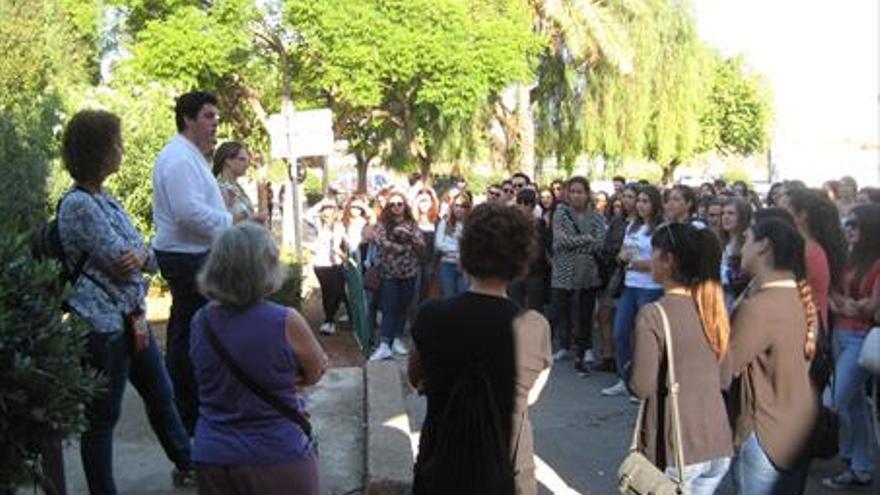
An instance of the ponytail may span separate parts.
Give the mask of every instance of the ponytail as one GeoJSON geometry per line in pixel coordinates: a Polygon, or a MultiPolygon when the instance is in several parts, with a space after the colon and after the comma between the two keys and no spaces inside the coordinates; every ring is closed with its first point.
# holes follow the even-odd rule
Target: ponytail
{"type": "Polygon", "coordinates": [[[730,333],[730,323],[722,285],[720,281],[720,271],[721,251],[717,236],[707,229],[693,229],[693,233],[698,249],[698,271],[693,280],[691,291],[702,324],[704,335],[708,343],[720,361],[727,352],[730,333]]]}
{"type": "Polygon", "coordinates": [[[687,224],[669,223],[658,229],[652,237],[652,247],[672,254],[676,261],[675,279],[689,288],[694,301],[706,341],[720,360],[727,353],[730,331],[730,325],[722,286],[720,280],[720,270],[721,250],[716,236],[707,229],[699,229],[687,224]]]}
{"type": "Polygon", "coordinates": [[[803,279],[799,279],[797,283],[800,298],[806,315],[807,327],[806,339],[804,351],[806,359],[812,359],[816,351],[816,334],[818,330],[818,325],[817,310],[810,285],[803,279]]]}

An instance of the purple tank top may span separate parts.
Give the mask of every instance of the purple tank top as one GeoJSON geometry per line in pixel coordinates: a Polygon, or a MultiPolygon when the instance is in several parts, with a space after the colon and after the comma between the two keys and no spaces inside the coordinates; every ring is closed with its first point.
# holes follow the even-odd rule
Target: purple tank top
{"type": "Polygon", "coordinates": [[[190,339],[190,355],[198,388],[199,414],[195,432],[192,458],[194,462],[221,465],[265,465],[289,463],[309,457],[308,440],[301,428],[248,390],[232,373],[212,348],[205,334],[205,318],[208,318],[215,333],[239,366],[254,380],[289,404],[302,411],[302,401],[293,388],[298,368],[291,348],[285,337],[285,324],[288,308],[269,302],[262,302],[243,310],[235,310],[211,303],[202,308],[193,318],[190,339]]]}

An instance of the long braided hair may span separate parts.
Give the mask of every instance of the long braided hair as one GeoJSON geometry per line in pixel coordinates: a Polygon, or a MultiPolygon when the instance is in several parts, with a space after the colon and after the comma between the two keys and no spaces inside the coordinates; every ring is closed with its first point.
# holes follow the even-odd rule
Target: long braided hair
{"type": "Polygon", "coordinates": [[[816,305],[807,278],[807,271],[805,255],[805,241],[795,227],[778,218],[758,218],[751,229],[755,240],[768,240],[772,246],[773,264],[774,269],[782,271],[789,271],[794,275],[807,322],[807,330],[804,348],[804,354],[807,359],[812,359],[816,351],[816,337],[819,326],[816,305]]]}

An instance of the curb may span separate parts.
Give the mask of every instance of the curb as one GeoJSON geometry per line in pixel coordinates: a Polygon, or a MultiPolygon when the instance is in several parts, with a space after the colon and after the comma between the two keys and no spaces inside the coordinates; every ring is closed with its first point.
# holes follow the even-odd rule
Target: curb
{"type": "Polygon", "coordinates": [[[412,492],[413,457],[408,414],[404,400],[400,369],[398,363],[390,361],[367,362],[364,367],[366,406],[366,495],[404,495],[412,492]]]}

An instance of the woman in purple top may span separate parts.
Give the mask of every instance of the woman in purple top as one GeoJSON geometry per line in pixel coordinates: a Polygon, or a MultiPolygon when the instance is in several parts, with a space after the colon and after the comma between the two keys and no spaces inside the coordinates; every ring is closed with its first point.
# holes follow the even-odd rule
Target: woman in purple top
{"type": "Polygon", "coordinates": [[[209,256],[197,279],[201,291],[211,302],[200,310],[193,319],[190,340],[190,355],[199,392],[199,414],[194,436],[193,460],[196,464],[199,495],[252,494],[269,495],[278,494],[319,495],[317,461],[308,437],[300,426],[256,395],[238,379],[211,344],[207,332],[213,332],[232,360],[253,381],[291,407],[304,413],[299,388],[317,383],[324,372],[327,358],[303,317],[295,310],[266,301],[264,297],[280,287],[285,274],[278,260],[279,250],[267,229],[252,222],[242,222],[225,231],[214,243],[209,256]]]}

